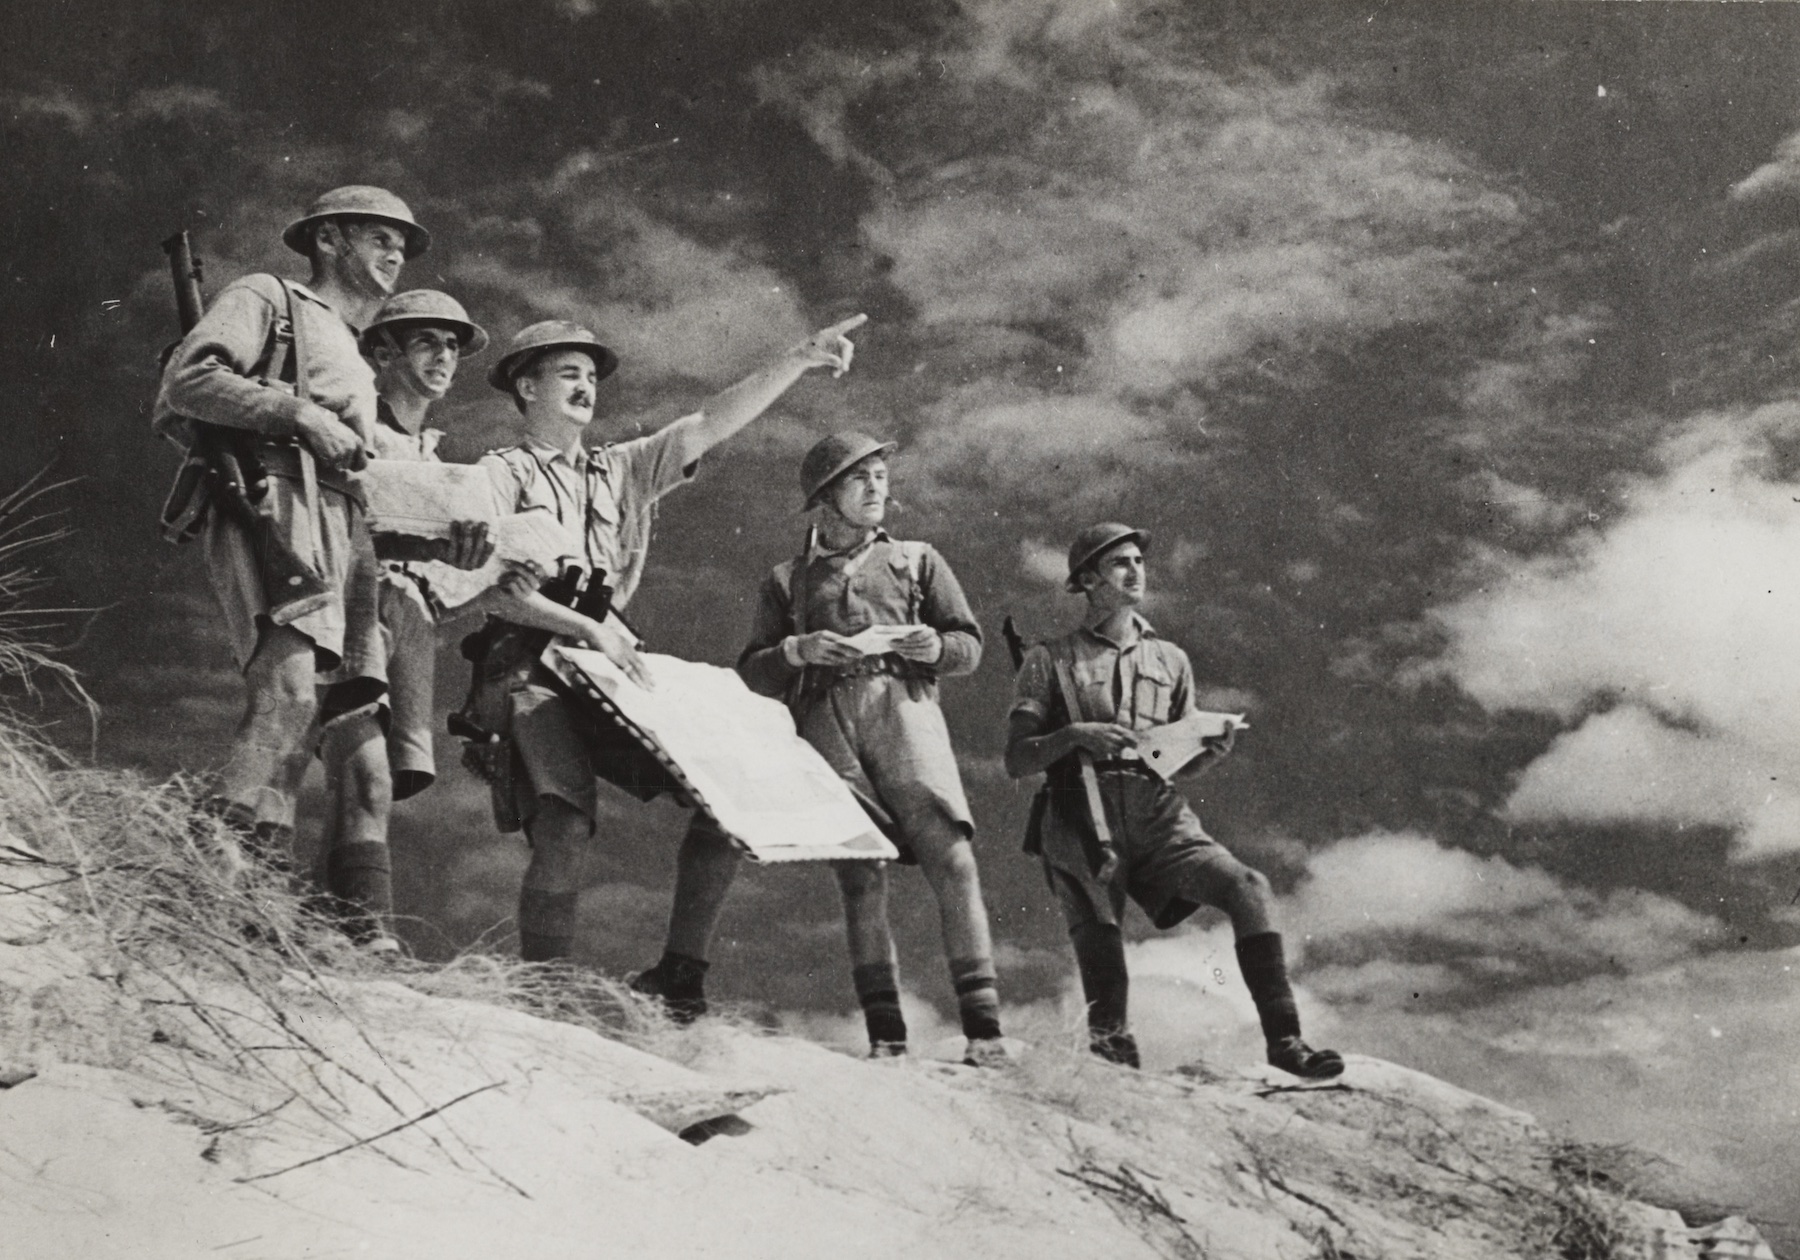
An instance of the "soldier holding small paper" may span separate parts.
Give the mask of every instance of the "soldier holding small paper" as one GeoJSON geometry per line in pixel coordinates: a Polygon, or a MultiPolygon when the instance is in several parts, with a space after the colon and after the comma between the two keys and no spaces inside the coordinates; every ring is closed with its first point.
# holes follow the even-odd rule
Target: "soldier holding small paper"
{"type": "MultiPolygon", "coordinates": [[[[1161,638],[1137,610],[1146,596],[1148,532],[1105,522],[1080,532],[1069,552],[1067,590],[1086,595],[1087,613],[1078,629],[1024,653],[1009,723],[1006,769],[1014,779],[1047,770],[1046,783],[1034,804],[1026,851],[1038,854],[1069,925],[1087,1005],[1091,1048],[1100,1057],[1136,1068],[1139,1050],[1127,1027],[1128,977],[1120,922],[1128,896],[1142,906],[1157,928],[1171,928],[1202,906],[1216,907],[1232,919],[1240,967],[1261,1019],[1271,1065],[1303,1077],[1322,1080],[1342,1073],[1344,1060],[1334,1051],[1311,1049],[1303,1040],[1267,879],[1209,837],[1184,799],[1138,752],[1149,733],[1196,716],[1193,670],[1185,651],[1161,638]]],[[[1216,756],[1228,753],[1235,730],[1234,715],[1222,715],[1221,732],[1212,743],[1216,756]]]]}
{"type": "MultiPolygon", "coordinates": [[[[806,509],[818,509],[819,521],[802,555],[778,567],[763,585],[754,629],[738,669],[753,690],[787,697],[800,733],[838,773],[907,861],[920,865],[938,901],[943,938],[971,1063],[990,1064],[1004,1060],[991,936],[971,842],[974,826],[937,696],[937,679],[971,672],[980,664],[981,632],[957,579],[944,559],[928,544],[893,540],[882,526],[889,502],[887,457],[896,444],[845,431],[817,442],[802,462],[801,479],[806,509]]],[[[666,954],[635,986],[663,997],[677,1016],[697,1014],[706,1008],[700,982],[710,937],[739,861],[722,837],[693,830],[682,845],[666,954]]],[[[904,1054],[908,1032],[900,1008],[897,956],[888,916],[886,863],[844,859],[833,864],[843,898],[854,981],[874,1056],[904,1054]]]]}

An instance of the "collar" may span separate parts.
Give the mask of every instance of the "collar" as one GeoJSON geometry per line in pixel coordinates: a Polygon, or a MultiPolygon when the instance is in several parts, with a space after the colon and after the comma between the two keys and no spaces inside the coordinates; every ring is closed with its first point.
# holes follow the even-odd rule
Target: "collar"
{"type": "Polygon", "coordinates": [[[891,542],[891,538],[884,526],[877,526],[871,536],[855,546],[843,551],[832,551],[824,548],[821,541],[815,541],[807,556],[809,561],[819,558],[845,558],[854,556],[873,546],[877,542],[891,542]]]}
{"type": "Polygon", "coordinates": [[[377,401],[377,422],[386,425],[396,432],[408,437],[418,437],[419,434],[408,431],[399,421],[395,412],[386,399],[378,396],[377,401]]]}
{"type": "Polygon", "coordinates": [[[1117,642],[1102,633],[1094,626],[1084,622],[1080,628],[1080,632],[1117,650],[1123,651],[1145,639],[1159,637],[1151,624],[1139,613],[1134,610],[1131,614],[1129,623],[1133,631],[1133,636],[1128,643],[1117,642]]]}
{"type": "Polygon", "coordinates": [[[520,444],[523,448],[542,459],[552,463],[560,460],[579,470],[584,470],[589,462],[589,450],[584,446],[578,446],[576,455],[572,458],[560,447],[531,436],[526,436],[520,444]]]}

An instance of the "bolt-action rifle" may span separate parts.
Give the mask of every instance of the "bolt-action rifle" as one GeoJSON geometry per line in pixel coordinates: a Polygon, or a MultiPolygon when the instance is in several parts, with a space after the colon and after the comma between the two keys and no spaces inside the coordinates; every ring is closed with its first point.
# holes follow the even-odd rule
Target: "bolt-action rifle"
{"type": "MultiPolygon", "coordinates": [[[[297,554],[261,507],[268,490],[268,474],[254,452],[254,435],[242,430],[190,420],[195,437],[162,512],[163,533],[170,541],[183,542],[197,535],[208,507],[245,528],[255,550],[266,587],[270,620],[282,626],[329,604],[334,596],[320,574],[297,554]]],[[[181,231],[161,243],[169,259],[181,330],[184,337],[199,321],[204,310],[201,263],[192,253],[188,232],[181,231]]],[[[173,344],[164,351],[163,367],[175,348],[173,344]]]]}
{"type": "MultiPolygon", "coordinates": [[[[1086,749],[1077,748],[1074,753],[1089,815],[1093,839],[1100,854],[1100,865],[1094,876],[1102,884],[1109,882],[1118,868],[1119,861],[1106,818],[1093,757],[1086,749]]],[[[1078,696],[1067,667],[1053,659],[1053,680],[1070,724],[1081,720],[1078,696]]],[[[1025,645],[1012,617],[1009,613],[1003,620],[1002,631],[1016,672],[1023,666],[1025,645]]]]}

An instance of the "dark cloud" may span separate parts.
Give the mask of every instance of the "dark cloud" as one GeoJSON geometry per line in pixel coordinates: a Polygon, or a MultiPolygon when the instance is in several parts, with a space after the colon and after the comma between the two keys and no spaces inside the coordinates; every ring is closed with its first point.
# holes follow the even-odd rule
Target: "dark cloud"
{"type": "MultiPolygon", "coordinates": [[[[1095,516],[1152,526],[1156,625],[1191,651],[1208,694],[1253,712],[1238,754],[1191,789],[1210,826],[1292,893],[1316,988],[1344,1029],[1480,1086],[1497,1055],[1445,1049],[1518,1013],[1623,992],[1651,1019],[1654,975],[1734,975],[1730,940],[1777,952],[1800,941],[1787,901],[1800,879],[1782,772],[1795,750],[1783,636],[1800,310],[1791,205],[1800,22],[1788,6],[1517,6],[1476,16],[1438,6],[1180,6],[1059,0],[830,6],[793,0],[393,9],[338,3],[26,7],[10,17],[0,122],[14,176],[0,192],[8,302],[0,303],[0,378],[14,415],[0,473],[15,481],[53,457],[86,479],[73,494],[81,535],[56,561],[66,602],[106,605],[76,654],[106,708],[101,755],[160,774],[217,760],[237,698],[196,555],[154,542],[149,528],[175,458],[148,430],[156,352],[175,332],[157,240],[193,228],[212,292],[244,269],[298,270],[278,232],[323,187],[382,182],[406,197],[437,237],[405,282],[451,288],[497,336],[551,314],[590,320],[625,356],[604,403],[613,437],[666,423],[806,329],[860,309],[872,315],[848,379],[807,381],[667,502],[636,617],[659,649],[722,663],[736,657],[760,576],[799,545],[794,462],[817,434],[847,424],[899,437],[897,525],[947,554],[992,630],[1005,610],[1042,636],[1075,616],[1057,578],[1069,534],[1095,516]],[[1435,1002],[1431,1036],[1382,1040],[1381,1011],[1415,990],[1435,1002]],[[1417,887],[1431,914],[1394,909],[1395,886],[1417,887]]],[[[978,844],[1012,998],[1028,1006],[1062,999],[1062,932],[1036,870],[1015,851],[1028,795],[995,771],[1010,680],[997,643],[981,673],[944,689],[982,828],[978,844]]],[[[421,948],[445,953],[504,922],[523,849],[488,830],[483,793],[443,749],[438,788],[399,812],[400,891],[421,948]]],[[[850,1009],[831,884],[821,871],[747,871],[721,931],[719,985],[749,1000],[830,1020],[850,1009]]],[[[624,970],[653,956],[681,816],[617,804],[583,923],[589,962],[624,970]]],[[[1207,1025],[1175,999],[1191,962],[1179,937],[1140,952],[1145,1028],[1168,1041],[1207,1025]]],[[[476,362],[439,413],[458,459],[508,438],[514,419],[476,362]]],[[[905,872],[895,901],[913,993],[947,1004],[930,896],[905,872]]],[[[1528,1095],[1533,1063],[1578,1082],[1583,1058],[1522,1040],[1505,1081],[1528,1095]]],[[[445,648],[440,706],[458,699],[460,659],[445,648]]],[[[1542,1096],[1585,1116],[1573,1086],[1542,1096]]]]}

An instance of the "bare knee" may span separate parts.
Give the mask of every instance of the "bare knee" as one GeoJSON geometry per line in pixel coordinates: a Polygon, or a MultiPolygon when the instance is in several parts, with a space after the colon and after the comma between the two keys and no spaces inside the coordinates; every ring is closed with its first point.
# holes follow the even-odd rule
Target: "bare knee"
{"type": "Polygon", "coordinates": [[[887,885],[886,867],[881,863],[869,861],[834,862],[833,871],[846,902],[861,902],[885,896],[887,885]]]}
{"type": "Polygon", "coordinates": [[[921,865],[928,880],[936,887],[966,888],[978,884],[978,869],[972,845],[968,840],[960,837],[953,842],[927,855],[921,854],[921,865]]]}
{"type": "Polygon", "coordinates": [[[288,731],[303,731],[312,721],[316,708],[316,671],[312,645],[305,637],[285,627],[278,627],[265,637],[244,673],[249,695],[249,721],[288,731]]]}

